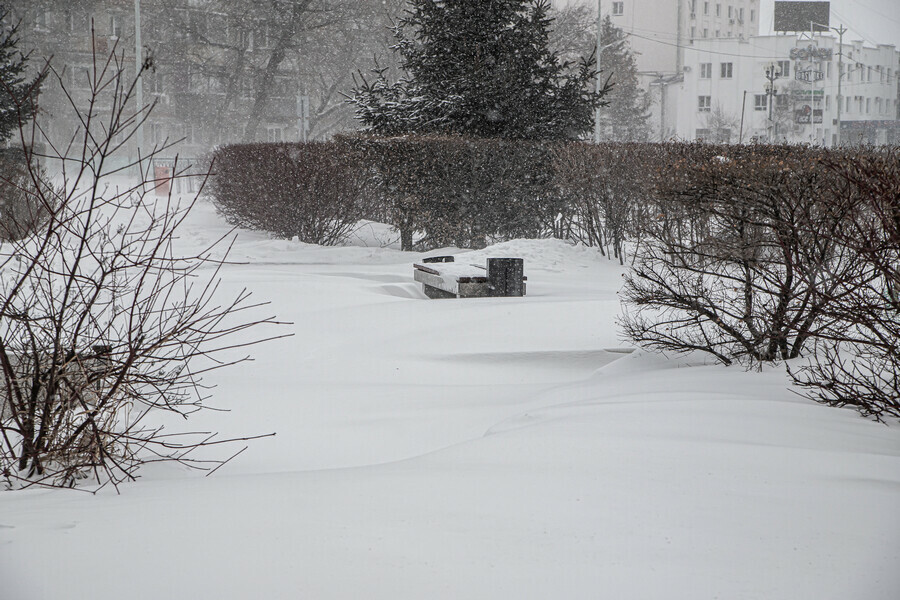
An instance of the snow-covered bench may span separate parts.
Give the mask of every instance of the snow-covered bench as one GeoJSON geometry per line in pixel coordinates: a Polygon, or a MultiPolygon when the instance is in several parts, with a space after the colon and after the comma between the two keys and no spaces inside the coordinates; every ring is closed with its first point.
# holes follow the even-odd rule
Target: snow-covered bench
{"type": "Polygon", "coordinates": [[[424,293],[430,298],[451,298],[505,296],[524,296],[526,278],[523,273],[524,261],[520,258],[488,258],[486,268],[480,265],[456,263],[453,256],[428,257],[423,260],[424,264],[414,264],[414,279],[423,284],[424,293]]]}

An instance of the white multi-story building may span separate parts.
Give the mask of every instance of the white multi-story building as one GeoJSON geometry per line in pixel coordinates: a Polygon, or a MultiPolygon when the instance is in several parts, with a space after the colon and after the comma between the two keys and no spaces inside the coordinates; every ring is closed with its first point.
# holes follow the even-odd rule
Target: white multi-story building
{"type": "MultiPolygon", "coordinates": [[[[708,39],[745,39],[759,32],[759,0],[599,0],[600,12],[603,17],[609,16],[613,24],[628,34],[629,45],[635,56],[641,85],[649,91],[653,100],[651,125],[657,139],[668,139],[674,133],[663,125],[671,120],[674,99],[666,92],[669,85],[679,80],[693,41],[708,39]]],[[[557,0],[557,4],[580,2],[592,7],[598,6],[597,0],[557,0]]],[[[602,70],[602,52],[600,60],[602,70]]]]}
{"type": "Polygon", "coordinates": [[[740,38],[696,39],[685,55],[682,78],[666,86],[663,101],[671,106],[664,119],[666,131],[678,138],[738,143],[758,139],[833,146],[839,143],[900,143],[900,122],[898,118],[898,74],[900,70],[900,52],[892,45],[864,46],[862,42],[845,43],[841,49],[835,36],[797,34],[740,38]]]}
{"type": "MultiPolygon", "coordinates": [[[[695,39],[744,38],[757,34],[759,30],[759,0],[599,0],[602,17],[610,16],[612,23],[629,35],[630,48],[635,52],[638,70],[646,76],[668,76],[680,73],[683,64],[685,48],[695,39]]],[[[592,5],[592,0],[582,0],[585,4],[592,5]]]]}

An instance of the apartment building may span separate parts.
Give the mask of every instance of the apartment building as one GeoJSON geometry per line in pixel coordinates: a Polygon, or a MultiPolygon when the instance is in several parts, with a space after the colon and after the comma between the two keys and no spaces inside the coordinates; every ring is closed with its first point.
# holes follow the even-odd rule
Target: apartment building
{"type": "MultiPolygon", "coordinates": [[[[353,114],[342,94],[352,82],[351,73],[369,67],[373,55],[387,45],[390,33],[383,23],[388,10],[379,3],[361,3],[352,10],[330,13],[309,9],[307,4],[236,2],[225,0],[140,0],[141,54],[154,56],[154,67],[142,80],[143,102],[156,105],[144,126],[144,148],[183,139],[171,153],[197,160],[218,144],[246,141],[292,141],[324,137],[353,123],[353,114]]],[[[124,71],[130,78],[135,72],[136,33],[136,2],[132,0],[6,0],[14,19],[20,22],[20,49],[33,52],[32,66],[52,55],[55,68],[64,74],[64,84],[77,105],[83,107],[89,93],[88,79],[95,59],[104,60],[114,48],[124,71]]],[[[50,81],[43,91],[40,104],[51,136],[57,144],[71,137],[74,124],[70,118],[55,118],[65,113],[66,95],[50,81]]],[[[126,144],[127,153],[136,157],[136,139],[126,144]]]]}
{"type": "MultiPolygon", "coordinates": [[[[759,0],[599,0],[601,15],[609,16],[613,24],[627,33],[630,46],[635,55],[641,86],[648,91],[653,101],[651,108],[651,128],[656,139],[670,139],[675,133],[671,126],[677,100],[669,91],[668,87],[679,82],[694,40],[745,39],[759,32],[759,0]]],[[[582,0],[587,5],[596,6],[595,0],[582,0]]]]}
{"type": "Polygon", "coordinates": [[[834,36],[803,33],[791,35],[754,36],[743,39],[727,38],[695,40],[691,51],[686,53],[682,80],[668,87],[669,99],[677,108],[670,113],[667,125],[679,139],[738,143],[759,140],[832,146],[842,143],[900,144],[898,117],[898,73],[900,69],[900,52],[892,45],[869,47],[860,42],[840,44],[834,36]]]}

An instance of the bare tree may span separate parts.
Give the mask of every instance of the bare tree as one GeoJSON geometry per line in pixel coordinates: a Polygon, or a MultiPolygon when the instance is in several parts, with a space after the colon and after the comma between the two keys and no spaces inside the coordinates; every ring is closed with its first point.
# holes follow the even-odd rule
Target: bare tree
{"type": "MultiPolygon", "coordinates": [[[[188,216],[196,198],[181,202],[171,195],[158,196],[147,170],[157,148],[141,161],[116,161],[116,157],[152,107],[135,107],[135,82],[122,54],[105,57],[94,56],[88,105],[70,104],[68,117],[80,126],[65,148],[52,145],[39,118],[29,126],[21,119],[18,140],[24,151],[33,192],[50,218],[31,235],[0,245],[0,474],[10,488],[34,485],[74,486],[79,479],[90,478],[99,486],[133,480],[142,464],[157,461],[176,461],[203,469],[215,469],[226,461],[193,456],[196,449],[225,442],[203,432],[168,432],[159,416],[164,412],[183,417],[207,407],[202,374],[245,359],[234,351],[263,339],[238,334],[256,326],[276,323],[272,317],[260,317],[246,290],[229,299],[218,293],[218,273],[227,253],[213,246],[184,257],[175,250],[175,233],[188,216]],[[110,179],[140,170],[140,176],[129,185],[110,179]],[[37,140],[50,148],[44,155],[32,151],[37,140]],[[42,172],[42,163],[59,176],[52,182],[42,172]]],[[[49,82],[60,86],[68,98],[64,75],[48,65],[49,82]]],[[[1,174],[4,184],[16,184],[1,174]]],[[[186,175],[177,167],[175,177],[186,175]]],[[[143,72],[153,67],[147,60],[143,72]]]]}

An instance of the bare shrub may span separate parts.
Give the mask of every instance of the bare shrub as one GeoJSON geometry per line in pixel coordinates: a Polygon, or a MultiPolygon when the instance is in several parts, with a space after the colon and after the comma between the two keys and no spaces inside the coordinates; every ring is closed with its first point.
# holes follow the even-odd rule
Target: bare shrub
{"type": "Polygon", "coordinates": [[[639,241],[643,229],[642,224],[652,210],[652,195],[648,189],[648,174],[676,150],[676,145],[607,142],[599,144],[590,144],[579,142],[557,147],[554,151],[554,174],[557,192],[561,195],[565,227],[559,236],[599,248],[604,255],[608,254],[624,264],[626,240],[639,241]]]}
{"type": "Polygon", "coordinates": [[[770,361],[798,357],[811,340],[835,324],[832,304],[853,290],[840,284],[864,281],[864,270],[833,234],[844,226],[855,207],[844,193],[846,187],[817,161],[829,152],[796,147],[748,146],[744,147],[711,147],[717,155],[697,161],[709,148],[685,153],[661,169],[655,187],[660,214],[647,225],[647,242],[642,245],[634,270],[627,276],[622,296],[628,310],[622,322],[627,336],[643,346],[677,352],[697,350],[709,353],[724,363],[770,361]]]}
{"type": "MultiPolygon", "coordinates": [[[[50,217],[30,235],[0,245],[0,476],[9,487],[71,486],[88,477],[99,487],[134,479],[141,465],[156,461],[175,461],[202,469],[213,469],[228,461],[190,454],[200,448],[221,442],[210,433],[165,431],[162,414],[184,417],[207,407],[202,374],[243,359],[232,351],[261,339],[236,334],[274,319],[256,317],[247,291],[229,299],[217,294],[218,270],[226,253],[212,248],[184,257],[174,249],[176,234],[196,199],[156,198],[152,178],[144,169],[132,186],[117,187],[109,177],[151,165],[149,160],[163,149],[155,148],[142,161],[115,161],[151,107],[133,108],[135,88],[122,54],[106,57],[95,57],[86,104],[77,103],[66,91],[63,75],[50,67],[50,83],[61,86],[70,101],[66,117],[81,127],[65,149],[53,145],[39,119],[19,135],[23,144],[37,138],[53,152],[41,155],[26,152],[25,170],[37,184],[33,192],[50,217]],[[47,180],[38,162],[52,163],[61,173],[55,183],[47,180]]],[[[175,177],[183,176],[184,170],[176,168],[175,177]]]]}
{"type": "Polygon", "coordinates": [[[852,273],[853,279],[840,269],[828,273],[838,286],[828,312],[834,325],[821,333],[807,366],[793,370],[794,379],[813,399],[834,406],[852,406],[863,414],[881,420],[887,417],[900,418],[900,150],[895,148],[861,148],[822,158],[822,166],[836,175],[840,193],[858,209],[849,215],[847,225],[832,231],[836,243],[847,249],[848,260],[861,265],[861,273],[852,273]]]}

